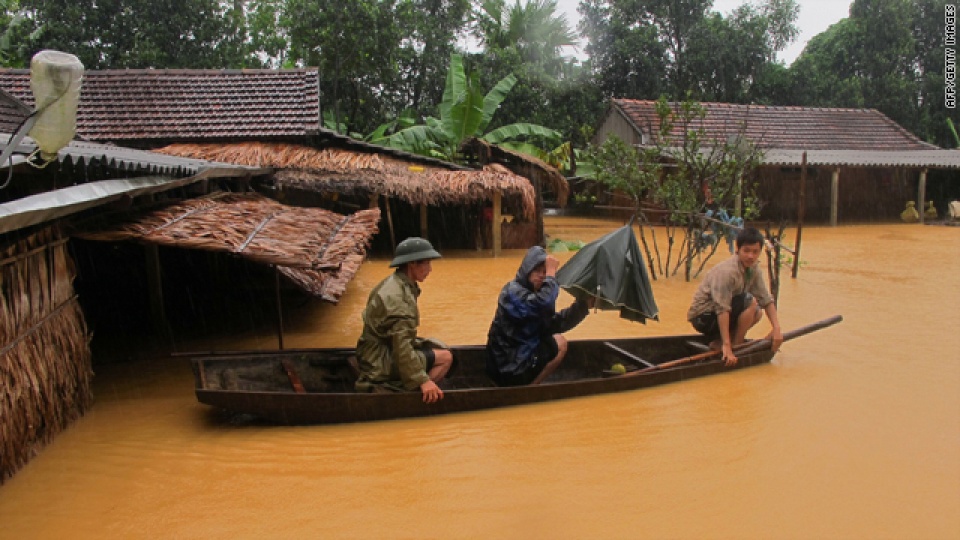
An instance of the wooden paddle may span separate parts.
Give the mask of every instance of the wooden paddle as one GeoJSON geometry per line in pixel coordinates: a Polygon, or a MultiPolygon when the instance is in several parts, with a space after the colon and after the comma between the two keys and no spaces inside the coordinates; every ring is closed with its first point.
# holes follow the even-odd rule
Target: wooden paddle
{"type": "MultiPolygon", "coordinates": [[[[707,360],[721,355],[723,351],[717,350],[710,351],[658,364],[654,366],[628,372],[620,376],[631,376],[703,360],[707,360]]],[[[837,315],[832,317],[801,327],[783,334],[784,342],[836,324],[842,320],[842,316],[837,315]]],[[[772,341],[766,338],[743,343],[733,347],[734,353],[749,354],[771,348],[772,341]]]]}

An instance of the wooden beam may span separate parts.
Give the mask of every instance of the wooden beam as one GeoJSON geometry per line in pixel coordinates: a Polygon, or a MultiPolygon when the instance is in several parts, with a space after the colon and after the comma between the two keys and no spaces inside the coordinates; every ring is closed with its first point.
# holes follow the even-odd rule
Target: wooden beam
{"type": "Polygon", "coordinates": [[[428,239],[428,205],[423,203],[420,207],[420,236],[425,239],[428,239]]]}
{"type": "Polygon", "coordinates": [[[839,187],[839,178],[840,168],[838,167],[833,169],[831,179],[831,195],[830,218],[830,225],[835,227],[838,223],[839,187]]]}
{"type": "Polygon", "coordinates": [[[802,232],[805,210],[805,188],[807,172],[807,153],[805,150],[802,155],[798,205],[798,221],[797,226],[794,259],[792,267],[792,278],[796,278],[798,274],[799,264],[799,256],[801,244],[802,232]]]}
{"type": "Polygon", "coordinates": [[[925,218],[925,208],[926,206],[925,199],[926,184],[928,168],[923,168],[920,172],[918,192],[918,198],[917,211],[919,215],[919,222],[923,225],[925,218]]]}
{"type": "Polygon", "coordinates": [[[296,393],[302,394],[306,392],[301,380],[292,363],[288,358],[281,359],[281,363],[291,383],[292,387],[296,393]]]}
{"type": "Polygon", "coordinates": [[[390,201],[389,197],[384,194],[384,202],[386,209],[387,219],[391,245],[391,250],[395,250],[396,244],[394,226],[392,216],[390,201]]]}
{"type": "Polygon", "coordinates": [[[494,256],[499,256],[502,248],[502,217],[501,213],[502,197],[502,193],[498,191],[493,194],[493,214],[491,227],[492,229],[492,234],[493,250],[494,256]]]}
{"type": "Polygon", "coordinates": [[[279,350],[284,350],[283,334],[284,336],[283,311],[281,293],[280,273],[278,268],[274,265],[275,283],[275,299],[277,311],[277,318],[278,346],[279,350]]]}
{"type": "Polygon", "coordinates": [[[654,364],[615,345],[609,342],[605,341],[602,344],[626,360],[641,368],[652,368],[656,367],[654,364]]]}
{"type": "Polygon", "coordinates": [[[149,302],[152,323],[157,334],[164,339],[169,339],[167,319],[166,321],[162,285],[162,276],[159,255],[159,247],[155,244],[147,244],[144,246],[145,252],[145,262],[147,278],[149,302]]]}

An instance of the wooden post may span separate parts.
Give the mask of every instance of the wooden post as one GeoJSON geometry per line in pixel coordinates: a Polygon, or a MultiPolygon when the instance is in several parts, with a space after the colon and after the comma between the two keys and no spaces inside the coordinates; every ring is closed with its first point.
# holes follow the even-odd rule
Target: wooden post
{"type": "Polygon", "coordinates": [[[919,221],[922,225],[925,220],[925,189],[928,169],[924,167],[920,172],[918,194],[918,200],[917,209],[919,216],[919,221]]]}
{"type": "Polygon", "coordinates": [[[802,155],[800,185],[798,207],[798,221],[796,237],[796,242],[794,247],[795,251],[791,275],[792,278],[796,278],[798,274],[802,232],[805,210],[805,185],[807,173],[807,153],[805,150],[802,155]]]}
{"type": "Polygon", "coordinates": [[[387,218],[391,244],[391,250],[392,254],[396,246],[395,234],[392,216],[390,201],[389,197],[384,194],[384,203],[386,208],[387,218]]]}
{"type": "Polygon", "coordinates": [[[278,346],[280,350],[284,349],[283,337],[284,331],[281,294],[280,285],[280,274],[279,270],[276,266],[274,267],[275,273],[275,290],[277,311],[278,329],[278,346]]]}
{"type": "Polygon", "coordinates": [[[165,315],[162,285],[162,278],[159,255],[159,247],[155,244],[145,244],[145,260],[151,318],[154,328],[158,335],[165,340],[169,340],[170,336],[168,330],[168,326],[165,315]]]}
{"type": "Polygon", "coordinates": [[[831,199],[830,222],[830,226],[837,226],[838,216],[838,204],[839,182],[839,178],[840,168],[838,167],[832,171],[831,186],[831,199]]]}
{"type": "Polygon", "coordinates": [[[493,212],[491,228],[492,228],[492,232],[493,252],[495,257],[500,255],[502,247],[502,217],[501,213],[502,195],[500,191],[496,191],[493,195],[493,212]]]}
{"type": "Polygon", "coordinates": [[[379,206],[379,196],[381,196],[377,193],[371,193],[370,197],[369,206],[368,208],[371,209],[378,208],[379,206]]]}
{"type": "Polygon", "coordinates": [[[420,236],[425,239],[428,239],[428,205],[423,203],[420,207],[420,236]]]}

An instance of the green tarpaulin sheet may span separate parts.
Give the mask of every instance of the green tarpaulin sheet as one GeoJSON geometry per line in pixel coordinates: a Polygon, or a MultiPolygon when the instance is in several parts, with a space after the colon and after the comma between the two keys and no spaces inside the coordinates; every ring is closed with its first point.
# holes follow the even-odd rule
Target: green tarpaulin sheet
{"type": "Polygon", "coordinates": [[[561,287],[577,299],[585,299],[589,296],[597,297],[596,307],[603,310],[619,310],[621,318],[644,323],[649,317],[657,321],[659,311],[655,301],[645,263],[632,228],[632,222],[586,245],[558,270],[556,278],[561,287]]]}

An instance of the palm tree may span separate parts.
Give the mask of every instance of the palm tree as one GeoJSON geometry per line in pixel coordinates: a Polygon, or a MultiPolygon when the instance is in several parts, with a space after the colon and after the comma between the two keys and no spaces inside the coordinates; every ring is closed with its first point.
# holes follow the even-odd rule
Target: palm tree
{"type": "Polygon", "coordinates": [[[540,67],[545,73],[554,77],[560,77],[569,62],[561,56],[561,48],[578,46],[576,34],[572,31],[565,15],[557,14],[557,0],[525,0],[524,5],[517,0],[510,7],[502,0],[484,0],[475,14],[477,24],[473,33],[488,53],[497,53],[514,51],[519,62],[540,67]]]}

